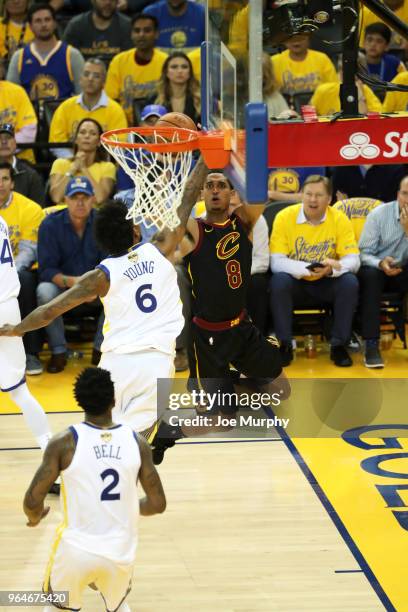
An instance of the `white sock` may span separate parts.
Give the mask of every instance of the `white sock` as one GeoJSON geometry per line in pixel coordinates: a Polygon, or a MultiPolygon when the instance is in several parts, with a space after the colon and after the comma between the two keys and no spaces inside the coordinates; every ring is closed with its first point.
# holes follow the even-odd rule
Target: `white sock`
{"type": "Polygon", "coordinates": [[[52,435],[46,414],[41,406],[35,398],[31,394],[26,384],[25,383],[10,391],[9,392],[10,396],[12,399],[22,411],[27,425],[32,432],[42,450],[46,448],[48,441],[52,435]]]}
{"type": "Polygon", "coordinates": [[[126,602],[126,601],[122,603],[118,609],[117,607],[117,612],[131,612],[131,610],[129,606],[126,602]]]}

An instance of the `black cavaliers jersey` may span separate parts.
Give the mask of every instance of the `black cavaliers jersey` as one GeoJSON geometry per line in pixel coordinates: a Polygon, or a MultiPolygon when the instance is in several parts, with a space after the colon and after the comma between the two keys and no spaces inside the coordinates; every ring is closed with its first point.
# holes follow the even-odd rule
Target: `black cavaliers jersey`
{"type": "Polygon", "coordinates": [[[224,224],[210,224],[201,219],[197,219],[199,230],[199,238],[196,248],[185,257],[192,282],[193,304],[194,315],[208,321],[216,322],[235,319],[246,306],[246,296],[250,280],[252,257],[252,244],[242,223],[234,213],[224,224]]]}

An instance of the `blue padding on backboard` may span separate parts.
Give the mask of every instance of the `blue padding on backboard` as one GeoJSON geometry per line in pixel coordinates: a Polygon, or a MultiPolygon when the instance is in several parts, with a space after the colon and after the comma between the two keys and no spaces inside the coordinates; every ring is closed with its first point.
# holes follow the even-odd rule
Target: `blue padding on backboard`
{"type": "Polygon", "coordinates": [[[207,49],[210,44],[208,41],[204,41],[201,45],[201,52],[200,56],[201,68],[201,98],[202,102],[201,107],[201,121],[202,129],[207,130],[209,125],[209,111],[207,101],[208,92],[207,73],[207,49]]]}
{"type": "Polygon", "coordinates": [[[267,202],[268,164],[268,116],[266,103],[248,103],[245,107],[246,152],[246,201],[250,203],[261,202],[267,202]]]}

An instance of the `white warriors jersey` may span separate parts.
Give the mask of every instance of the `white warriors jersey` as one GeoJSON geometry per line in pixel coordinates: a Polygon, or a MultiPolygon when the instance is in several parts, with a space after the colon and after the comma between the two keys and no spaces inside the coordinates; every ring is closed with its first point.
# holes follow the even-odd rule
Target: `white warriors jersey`
{"type": "Polygon", "coordinates": [[[129,353],[153,348],[169,354],[174,353],[175,341],[184,326],[180,296],[177,281],[177,274],[174,267],[152,243],[140,243],[123,255],[104,259],[97,267],[104,271],[111,283],[107,294],[102,300],[105,316],[105,322],[103,330],[104,338],[101,349],[102,352],[129,353]]]}
{"type": "Polygon", "coordinates": [[[139,500],[137,488],[137,481],[141,463],[140,450],[136,435],[128,425],[115,425],[107,430],[85,422],[69,427],[76,440],[76,450],[72,461],[68,468],[61,472],[62,484],[61,504],[64,517],[62,539],[75,547],[122,564],[134,563],[138,537],[139,500]]]}
{"type": "Polygon", "coordinates": [[[0,302],[4,302],[12,298],[18,297],[20,290],[20,284],[18,275],[12,253],[10,242],[9,240],[8,227],[4,220],[0,215],[0,302]]]}

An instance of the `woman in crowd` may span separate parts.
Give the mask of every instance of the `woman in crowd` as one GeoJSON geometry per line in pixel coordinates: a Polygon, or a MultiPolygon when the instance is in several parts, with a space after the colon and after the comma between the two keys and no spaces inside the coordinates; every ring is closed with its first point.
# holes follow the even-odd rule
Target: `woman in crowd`
{"type": "Polygon", "coordinates": [[[268,115],[268,119],[274,118],[285,119],[297,115],[297,113],[290,109],[285,99],[279,90],[273,74],[273,68],[270,55],[263,53],[262,72],[263,84],[263,102],[267,105],[268,115]]]}
{"type": "Polygon", "coordinates": [[[27,13],[29,0],[5,0],[3,6],[3,14],[0,23],[0,55],[7,64],[15,51],[31,41],[35,37],[27,21],[27,13]]]}
{"type": "Polygon", "coordinates": [[[148,102],[158,104],[167,108],[169,112],[180,112],[189,116],[196,124],[200,122],[201,105],[200,98],[200,87],[198,82],[194,76],[191,61],[183,52],[173,52],[166,60],[163,65],[161,78],[158,87],[158,94],[152,97],[148,102]]]}
{"type": "Polygon", "coordinates": [[[93,187],[97,204],[101,204],[112,194],[116,178],[116,166],[108,160],[108,155],[100,142],[100,137],[103,132],[101,125],[93,119],[85,118],[78,123],[74,139],[74,155],[72,159],[58,159],[53,163],[50,174],[50,182],[49,193],[53,202],[57,204],[62,203],[68,182],[75,176],[84,176],[89,179],[93,187]]]}

